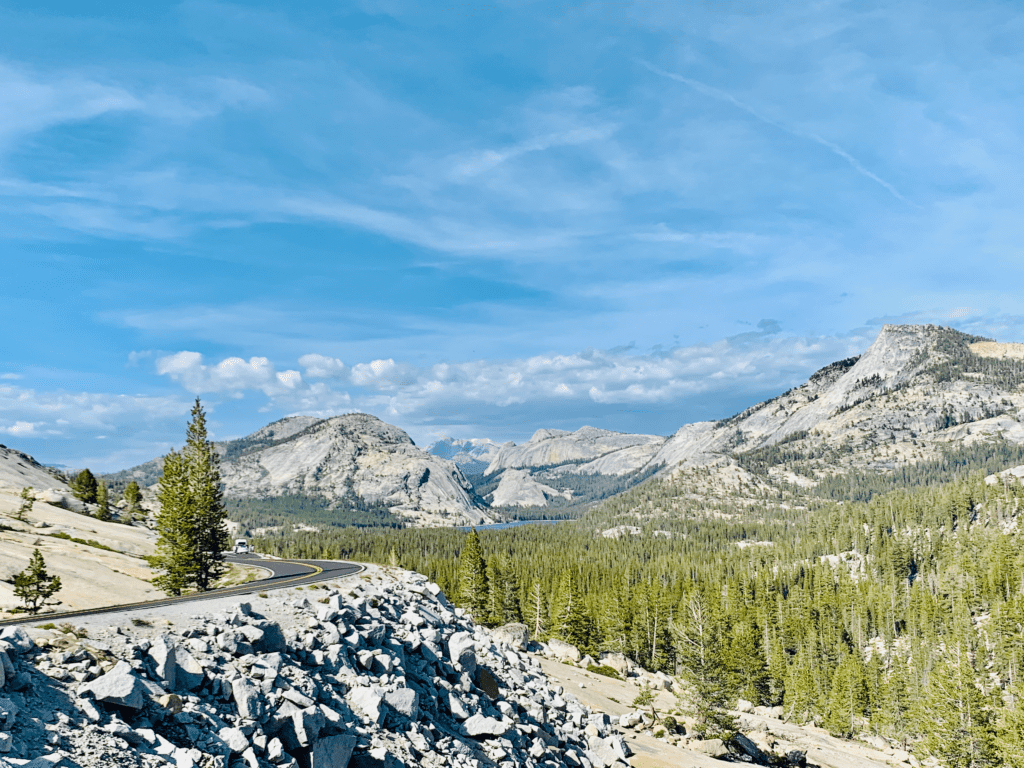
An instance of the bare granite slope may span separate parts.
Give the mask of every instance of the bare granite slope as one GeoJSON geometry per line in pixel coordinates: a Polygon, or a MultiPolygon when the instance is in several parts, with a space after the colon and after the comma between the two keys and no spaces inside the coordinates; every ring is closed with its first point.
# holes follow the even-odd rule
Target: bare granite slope
{"type": "Polygon", "coordinates": [[[537,467],[589,462],[602,457],[608,457],[630,449],[619,466],[613,461],[606,461],[604,474],[621,474],[637,468],[637,456],[649,451],[648,460],[666,439],[659,436],[621,433],[585,426],[573,432],[548,429],[537,430],[528,442],[522,445],[505,444],[487,467],[486,473],[491,474],[509,468],[537,467]]]}
{"type": "Polygon", "coordinates": [[[459,468],[453,463],[419,450],[404,431],[367,414],[348,414],[323,420],[295,417],[277,422],[241,440],[226,444],[221,467],[226,495],[238,498],[262,498],[291,494],[341,499],[351,492],[369,502],[381,502],[411,522],[422,525],[445,525],[487,522],[487,517],[474,502],[471,487],[459,468]]]}
{"type": "MultiPolygon", "coordinates": [[[[301,415],[281,419],[240,439],[215,443],[221,458],[221,473],[226,497],[240,499],[263,499],[291,495],[314,497],[333,503],[354,495],[367,502],[380,502],[411,524],[425,526],[474,524],[491,522],[459,467],[453,462],[420,450],[403,430],[368,414],[352,413],[324,419],[301,415]]],[[[123,481],[134,479],[147,486],[155,485],[162,469],[161,458],[106,478],[123,481]]],[[[146,495],[151,506],[155,494],[146,495]]]]}
{"type": "Polygon", "coordinates": [[[1024,364],[1015,352],[1018,345],[997,344],[939,326],[886,326],[863,356],[833,363],[814,374],[806,383],[722,422],[705,422],[683,426],[663,445],[653,460],[664,462],[669,472],[690,467],[721,465],[751,452],[785,444],[791,457],[806,458],[804,470],[830,472],[851,468],[885,470],[937,455],[945,447],[1001,437],[1011,443],[1024,443],[1024,424],[1020,423],[1024,399],[1024,364]]]}

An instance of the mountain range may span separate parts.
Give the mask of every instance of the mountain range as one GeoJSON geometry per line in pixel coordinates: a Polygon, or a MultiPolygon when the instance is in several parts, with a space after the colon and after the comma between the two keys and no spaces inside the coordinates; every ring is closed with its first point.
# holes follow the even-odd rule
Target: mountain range
{"type": "MultiPolygon", "coordinates": [[[[938,326],[886,325],[863,355],[826,365],[801,385],[726,419],[686,424],[669,437],[619,433],[587,426],[575,431],[540,429],[525,443],[445,438],[421,451],[404,431],[367,414],[347,414],[326,419],[300,415],[281,419],[243,438],[219,443],[226,497],[233,500],[316,499],[327,506],[353,500],[378,505],[410,525],[460,525],[485,523],[538,510],[567,509],[565,514],[579,514],[588,503],[621,492],[653,475],[690,474],[700,478],[702,492],[713,494],[772,488],[811,489],[853,472],[881,475],[941,458],[953,450],[996,450],[990,446],[1024,447],[1024,344],[1001,343],[938,326]]],[[[24,480],[11,479],[7,484],[41,485],[43,469],[26,456],[8,451],[0,462],[0,473],[24,472],[24,480]]],[[[159,478],[162,460],[158,459],[106,477],[116,485],[135,479],[149,487],[159,478]]]]}

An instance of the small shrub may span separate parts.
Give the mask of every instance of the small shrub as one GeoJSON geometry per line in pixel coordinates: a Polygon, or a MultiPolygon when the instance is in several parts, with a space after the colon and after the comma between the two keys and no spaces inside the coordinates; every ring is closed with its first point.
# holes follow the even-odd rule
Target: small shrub
{"type": "Polygon", "coordinates": [[[35,628],[43,630],[53,630],[57,628],[53,622],[49,622],[44,624],[39,625],[35,628]]]}
{"type": "Polygon", "coordinates": [[[68,621],[59,625],[58,629],[66,634],[70,634],[79,639],[89,637],[86,628],[76,627],[68,621]]]}
{"type": "Polygon", "coordinates": [[[258,597],[263,598],[268,598],[268,593],[264,592],[259,592],[258,595],[258,597]]]}
{"type": "Polygon", "coordinates": [[[607,665],[596,665],[592,664],[587,667],[589,672],[620,680],[622,679],[617,670],[607,665]]]}
{"type": "Polygon", "coordinates": [[[667,715],[662,719],[662,723],[665,728],[669,733],[673,733],[677,731],[678,724],[675,718],[671,715],[667,715]]]}
{"type": "Polygon", "coordinates": [[[657,729],[653,734],[655,738],[664,738],[666,734],[665,730],[661,729],[657,729]]]}
{"type": "Polygon", "coordinates": [[[151,622],[145,619],[138,617],[132,617],[131,620],[132,625],[136,627],[147,627],[152,626],[151,622]]]}

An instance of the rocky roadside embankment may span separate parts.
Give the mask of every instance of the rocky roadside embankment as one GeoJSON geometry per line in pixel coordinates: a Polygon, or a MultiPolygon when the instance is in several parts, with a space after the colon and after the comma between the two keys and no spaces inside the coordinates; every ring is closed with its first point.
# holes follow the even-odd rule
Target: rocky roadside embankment
{"type": "Polygon", "coordinates": [[[97,628],[112,618],[88,620],[88,628],[66,631],[14,626],[0,632],[0,766],[104,768],[174,766],[178,768],[323,768],[421,766],[571,766],[605,768],[624,765],[629,751],[607,715],[594,713],[545,677],[535,659],[525,652],[526,628],[516,624],[493,631],[483,630],[450,606],[437,586],[416,573],[370,569],[366,575],[321,589],[280,592],[203,616],[155,612],[117,615],[127,626],[97,628]]]}

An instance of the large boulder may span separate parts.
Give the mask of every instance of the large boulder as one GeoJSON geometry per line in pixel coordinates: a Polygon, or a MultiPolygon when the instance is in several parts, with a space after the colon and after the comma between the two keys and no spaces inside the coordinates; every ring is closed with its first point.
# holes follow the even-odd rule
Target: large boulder
{"type": "Polygon", "coordinates": [[[251,720],[257,720],[263,715],[264,701],[261,690],[246,678],[237,678],[232,683],[232,696],[235,701],[240,718],[251,720]]]}
{"type": "Polygon", "coordinates": [[[457,670],[466,672],[471,676],[475,675],[476,669],[475,643],[470,632],[456,632],[450,638],[448,642],[449,657],[457,670]]]}
{"type": "Polygon", "coordinates": [[[575,663],[580,661],[581,657],[581,653],[577,647],[567,642],[554,638],[549,641],[548,647],[552,655],[557,659],[564,662],[569,661],[575,663]]]}
{"type": "Polygon", "coordinates": [[[529,629],[526,624],[518,623],[510,623],[492,630],[492,636],[497,643],[506,645],[514,650],[525,651],[529,640],[529,629]]]}
{"type": "Polygon", "coordinates": [[[699,739],[690,741],[687,745],[687,749],[715,758],[723,757],[729,754],[729,750],[720,738],[701,740],[699,739]]]}
{"type": "Polygon", "coordinates": [[[409,721],[415,721],[419,719],[420,708],[419,707],[419,695],[414,689],[403,687],[385,694],[384,701],[392,711],[402,719],[409,721]]]}
{"type": "Polygon", "coordinates": [[[262,636],[254,641],[250,641],[257,652],[264,653],[274,653],[286,651],[287,643],[284,635],[280,627],[276,622],[269,621],[265,621],[252,625],[262,630],[262,636]]]}
{"type": "Polygon", "coordinates": [[[80,687],[78,691],[79,696],[89,692],[98,701],[135,710],[141,710],[145,703],[145,695],[146,689],[142,681],[135,673],[130,665],[122,659],[109,672],[80,687]]]}
{"type": "Polygon", "coordinates": [[[626,678],[636,665],[622,653],[616,652],[605,652],[600,655],[599,660],[600,665],[608,666],[616,671],[621,677],[626,678]]]}
{"type": "Polygon", "coordinates": [[[30,651],[35,647],[35,643],[24,628],[20,626],[3,628],[0,632],[0,640],[10,645],[14,652],[18,654],[30,651]]]}

